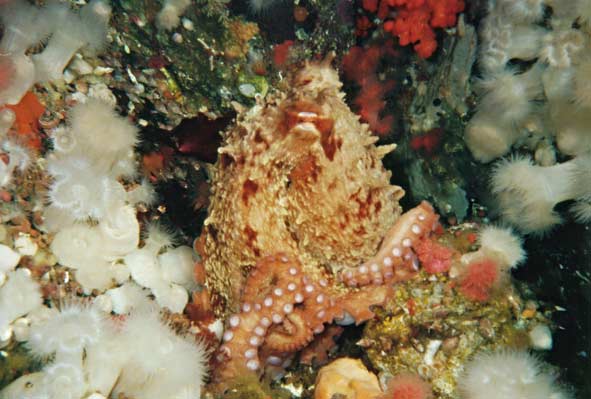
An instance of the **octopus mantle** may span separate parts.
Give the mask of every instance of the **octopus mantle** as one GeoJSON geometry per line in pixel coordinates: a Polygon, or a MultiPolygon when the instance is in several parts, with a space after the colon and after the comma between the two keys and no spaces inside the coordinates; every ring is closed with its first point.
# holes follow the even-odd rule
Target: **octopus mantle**
{"type": "Polygon", "coordinates": [[[238,118],[237,123],[224,134],[224,146],[220,148],[218,162],[211,168],[212,184],[211,203],[203,234],[203,257],[209,288],[226,302],[219,314],[237,310],[246,276],[261,257],[281,252],[295,259],[312,279],[328,278],[342,268],[357,266],[374,255],[380,243],[401,213],[398,201],[404,194],[402,189],[389,183],[391,174],[383,168],[381,159],[396,146],[375,146],[377,139],[346,105],[337,73],[327,62],[310,63],[286,80],[286,90],[269,98],[238,118]]]}

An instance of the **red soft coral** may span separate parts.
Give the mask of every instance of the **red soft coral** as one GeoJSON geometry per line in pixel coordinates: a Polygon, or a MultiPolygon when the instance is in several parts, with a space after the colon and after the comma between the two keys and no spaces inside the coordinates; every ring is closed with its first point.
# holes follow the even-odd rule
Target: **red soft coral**
{"type": "Polygon", "coordinates": [[[440,145],[443,133],[443,129],[439,128],[435,128],[422,135],[417,135],[412,138],[410,142],[410,146],[413,150],[418,151],[423,151],[427,155],[432,155],[437,149],[440,145]]]}
{"type": "Polygon", "coordinates": [[[384,4],[396,12],[395,18],[384,22],[384,30],[398,37],[400,45],[404,46],[412,44],[418,55],[423,58],[429,58],[437,48],[436,36],[433,28],[445,28],[454,26],[457,21],[457,14],[463,11],[465,6],[464,1],[460,0],[383,0],[379,3],[374,0],[363,0],[363,8],[370,12],[378,12],[378,18],[385,18],[388,14],[385,9],[384,4]]]}
{"type": "Polygon", "coordinates": [[[394,86],[394,82],[381,82],[374,78],[367,78],[363,83],[360,93],[355,99],[355,104],[360,108],[358,112],[364,122],[368,123],[373,133],[381,136],[385,136],[391,131],[394,120],[394,115],[381,116],[381,112],[385,108],[386,102],[384,98],[387,92],[391,90],[394,86]]]}
{"type": "Polygon", "coordinates": [[[379,0],[363,0],[362,3],[362,5],[363,9],[367,10],[367,11],[375,13],[378,9],[379,4],[379,0]]]}
{"type": "Polygon", "coordinates": [[[353,47],[343,59],[343,70],[346,78],[357,82],[361,88],[359,93],[354,102],[363,121],[369,124],[372,131],[376,134],[382,136],[387,134],[391,131],[394,120],[393,115],[382,116],[381,114],[386,104],[384,98],[387,92],[391,90],[394,86],[394,82],[390,81],[383,82],[379,80],[376,75],[377,67],[382,55],[394,53],[392,49],[389,45],[385,46],[372,46],[368,48],[357,47],[353,47]]]}
{"type": "Polygon", "coordinates": [[[384,52],[382,47],[376,45],[366,48],[357,46],[351,48],[347,54],[343,58],[342,65],[344,74],[347,79],[355,81],[361,85],[362,80],[376,73],[378,64],[384,52]]]}
{"type": "Polygon", "coordinates": [[[432,274],[446,272],[450,269],[452,260],[453,251],[449,248],[427,238],[418,242],[415,248],[418,258],[423,268],[427,273],[432,274]]]}
{"type": "Polygon", "coordinates": [[[389,381],[385,393],[380,399],[432,399],[433,395],[431,386],[417,375],[409,373],[403,373],[395,376],[389,381]]]}
{"type": "Polygon", "coordinates": [[[454,26],[457,21],[457,14],[463,11],[465,6],[464,2],[460,0],[428,0],[428,4],[432,11],[432,15],[430,23],[432,27],[446,28],[454,26]]]}
{"type": "Polygon", "coordinates": [[[405,46],[410,44],[414,44],[414,48],[420,57],[427,58],[435,51],[437,44],[435,38],[435,34],[429,23],[431,16],[431,12],[427,5],[410,10],[406,9],[401,9],[394,20],[388,21],[384,24],[384,29],[389,32],[398,37],[400,45],[405,46]]]}
{"type": "Polygon", "coordinates": [[[388,4],[392,7],[406,7],[406,9],[410,10],[422,7],[425,2],[425,0],[387,0],[388,4]]]}
{"type": "Polygon", "coordinates": [[[493,286],[499,281],[500,275],[499,265],[494,261],[489,259],[485,259],[483,260],[474,262],[468,265],[467,269],[464,275],[461,279],[459,287],[460,292],[469,299],[474,301],[483,302],[487,301],[489,299],[493,286]]]}

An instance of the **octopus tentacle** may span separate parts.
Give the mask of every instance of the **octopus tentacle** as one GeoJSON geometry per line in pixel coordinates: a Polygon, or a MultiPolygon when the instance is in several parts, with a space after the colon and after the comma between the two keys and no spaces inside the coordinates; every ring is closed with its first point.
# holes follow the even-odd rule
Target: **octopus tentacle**
{"type": "Polygon", "coordinates": [[[314,336],[314,331],[308,326],[303,312],[299,311],[286,316],[285,322],[281,325],[273,326],[265,340],[265,349],[278,352],[294,352],[300,350],[312,341],[314,336]],[[288,327],[282,327],[288,323],[288,327]]]}
{"type": "Polygon", "coordinates": [[[331,294],[327,288],[329,283],[325,280],[320,280],[318,284],[308,282],[305,288],[310,295],[310,297],[302,304],[305,311],[308,324],[316,335],[324,330],[324,324],[332,322],[332,321],[336,315],[335,300],[335,296],[331,294]]]}
{"type": "MultiPolygon", "coordinates": [[[[242,291],[241,298],[248,298],[252,301],[262,300],[271,292],[267,292],[278,286],[288,284],[290,279],[289,276],[295,276],[297,273],[297,266],[294,270],[286,269],[283,267],[278,267],[275,261],[261,261],[256,264],[249,274],[246,280],[242,291]]],[[[279,259],[283,263],[287,263],[289,258],[287,254],[278,254],[274,257],[269,257],[269,260],[273,258],[279,259]]]]}
{"type": "Polygon", "coordinates": [[[341,317],[346,312],[348,316],[352,318],[356,325],[358,325],[373,318],[374,314],[371,309],[372,306],[384,304],[388,298],[392,296],[393,288],[388,285],[373,287],[364,287],[356,291],[349,292],[341,297],[339,301],[340,305],[341,317]]]}
{"type": "Polygon", "coordinates": [[[282,352],[272,351],[265,347],[264,347],[259,351],[259,355],[264,368],[265,375],[270,378],[274,379],[282,377],[285,373],[285,369],[291,365],[293,361],[295,356],[295,352],[282,352]]]}
{"type": "Polygon", "coordinates": [[[420,239],[429,235],[437,226],[438,218],[431,205],[424,201],[420,205],[403,214],[397,222],[387,233],[377,254],[372,258],[355,268],[347,268],[341,271],[340,277],[344,284],[350,287],[370,285],[380,285],[386,282],[393,282],[406,280],[413,276],[418,269],[418,261],[413,248],[420,239]]]}
{"type": "Polygon", "coordinates": [[[295,310],[289,316],[284,324],[275,328],[270,331],[265,343],[270,349],[282,352],[296,351],[302,349],[313,340],[314,334],[318,334],[324,330],[324,324],[332,322],[338,314],[335,310],[335,299],[327,289],[328,285],[328,281],[322,278],[318,283],[312,282],[305,274],[302,278],[303,287],[306,296],[301,304],[297,304],[295,310]]]}
{"type": "MultiPolygon", "coordinates": [[[[223,335],[223,345],[219,348],[217,358],[218,362],[223,365],[217,374],[218,379],[222,380],[228,377],[242,375],[246,372],[260,372],[261,366],[258,351],[265,340],[269,329],[272,325],[282,323],[285,317],[293,312],[294,305],[304,300],[306,295],[301,283],[301,270],[300,265],[290,260],[286,255],[280,255],[267,257],[258,262],[256,268],[260,270],[272,270],[276,275],[276,284],[271,293],[261,301],[243,302],[240,312],[229,317],[227,328],[223,335]]],[[[260,273],[254,273],[249,276],[247,285],[256,286],[256,282],[260,273]]]]}
{"type": "Polygon", "coordinates": [[[282,254],[261,259],[247,280],[243,294],[252,293],[244,297],[240,312],[229,317],[227,328],[223,335],[223,342],[216,357],[221,367],[216,370],[216,379],[221,382],[230,377],[250,373],[259,376],[266,364],[277,367],[279,360],[304,348],[314,339],[314,335],[322,333],[326,323],[331,323],[338,318],[343,318],[346,312],[358,324],[374,316],[369,307],[384,303],[389,293],[389,287],[366,288],[343,294],[333,294],[329,289],[329,282],[323,279],[315,282],[302,272],[301,265],[282,254]],[[260,285],[261,279],[265,281],[265,286],[260,285]],[[261,354],[264,358],[261,362],[261,354]]]}
{"type": "Polygon", "coordinates": [[[327,327],[325,331],[315,337],[314,341],[308,346],[302,350],[299,359],[301,364],[311,365],[314,364],[320,365],[328,363],[328,354],[336,345],[336,340],[344,330],[343,328],[337,325],[331,325],[327,327]]]}

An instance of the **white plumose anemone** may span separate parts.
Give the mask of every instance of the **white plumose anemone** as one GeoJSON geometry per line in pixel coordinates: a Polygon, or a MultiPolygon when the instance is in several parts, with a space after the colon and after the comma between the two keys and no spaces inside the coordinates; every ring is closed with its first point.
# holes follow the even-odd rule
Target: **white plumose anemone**
{"type": "Polygon", "coordinates": [[[43,379],[41,383],[44,387],[44,392],[51,399],[80,399],[85,393],[87,389],[85,378],[82,369],[79,364],[73,364],[66,362],[54,362],[46,368],[43,379]]]}
{"type": "Polygon", "coordinates": [[[525,260],[526,255],[521,238],[517,235],[509,228],[504,228],[490,225],[481,229],[479,233],[479,243],[482,249],[494,256],[500,264],[503,269],[513,268],[525,260]]]}
{"type": "Polygon", "coordinates": [[[145,245],[144,248],[157,255],[161,250],[172,247],[174,246],[177,239],[175,232],[162,223],[158,222],[153,222],[147,225],[144,236],[145,245]]]}
{"type": "Polygon", "coordinates": [[[190,272],[186,273],[192,266],[183,254],[186,250],[180,249],[168,256],[158,257],[152,247],[144,246],[144,248],[138,249],[130,253],[123,258],[124,263],[128,267],[135,282],[147,288],[151,289],[159,305],[167,308],[174,312],[181,313],[188,302],[189,298],[186,286],[192,288],[192,277],[190,272]],[[180,264],[170,265],[166,263],[174,259],[180,264]],[[160,263],[160,259],[164,260],[164,266],[160,263]],[[178,285],[174,279],[179,281],[178,285]]]}
{"type": "Polygon", "coordinates": [[[158,286],[162,281],[162,274],[156,256],[144,248],[133,251],[122,259],[129,269],[132,277],[135,282],[145,287],[150,288],[158,286]]]}
{"type": "Polygon", "coordinates": [[[521,122],[533,111],[533,101],[541,96],[543,92],[543,88],[541,82],[541,76],[542,68],[534,66],[527,72],[520,74],[510,70],[506,70],[494,74],[488,75],[478,83],[484,94],[478,104],[478,114],[485,115],[494,116],[497,121],[501,123],[513,124],[521,122]]]}
{"type": "Polygon", "coordinates": [[[71,109],[70,123],[72,134],[75,138],[77,144],[74,152],[88,159],[96,170],[107,174],[117,161],[126,158],[128,153],[133,150],[138,141],[138,129],[126,118],[119,116],[110,105],[100,100],[90,98],[84,103],[78,104],[71,109]]]}
{"type": "Polygon", "coordinates": [[[191,4],[191,0],[165,0],[163,7],[157,15],[156,18],[156,24],[160,29],[169,30],[176,28],[180,22],[180,17],[191,4]]]}
{"type": "Polygon", "coordinates": [[[463,269],[452,268],[451,275],[456,276],[466,271],[469,266],[475,262],[492,261],[496,264],[503,280],[507,278],[509,270],[515,267],[525,260],[526,255],[523,246],[522,239],[511,228],[490,225],[482,228],[478,234],[478,241],[480,248],[476,251],[466,253],[461,256],[461,262],[463,269]]]}
{"type": "Polygon", "coordinates": [[[98,226],[99,231],[103,239],[102,246],[108,248],[110,253],[104,258],[110,260],[114,260],[134,250],[139,245],[140,227],[136,215],[135,209],[128,205],[124,205],[113,208],[98,226]]]}
{"type": "Polygon", "coordinates": [[[114,178],[96,173],[91,164],[84,158],[71,158],[60,162],[59,169],[69,172],[62,174],[58,169],[57,161],[48,163],[48,169],[56,178],[49,191],[51,206],[67,212],[75,219],[79,221],[84,221],[90,218],[97,220],[104,218],[108,212],[111,204],[124,201],[125,193],[123,188],[114,178]]]}
{"type": "Polygon", "coordinates": [[[514,71],[505,69],[487,75],[477,83],[482,94],[477,107],[477,111],[467,126],[465,132],[466,143],[475,158],[481,162],[488,162],[507,153],[515,143],[527,135],[527,126],[538,111],[535,101],[543,96],[542,73],[543,69],[539,66],[534,66],[524,73],[519,74],[514,71]]]}
{"type": "Polygon", "coordinates": [[[130,316],[125,324],[123,332],[131,356],[119,379],[115,392],[123,392],[127,395],[144,399],[157,399],[165,397],[172,397],[184,391],[189,391],[188,398],[200,398],[200,388],[206,374],[206,362],[207,352],[202,344],[196,342],[192,339],[179,336],[173,333],[169,327],[164,324],[154,310],[143,309],[130,316]]]}
{"type": "Polygon", "coordinates": [[[132,309],[124,319],[114,320],[97,308],[89,305],[70,304],[60,311],[32,321],[32,341],[28,345],[35,354],[43,356],[55,351],[52,361],[41,372],[21,377],[0,392],[0,397],[10,399],[75,399],[88,398],[90,394],[99,394],[105,397],[116,397],[120,394],[140,399],[184,398],[189,399],[199,399],[203,382],[207,371],[206,366],[208,353],[203,344],[196,342],[194,337],[177,335],[160,317],[158,311],[149,300],[145,299],[139,309],[132,309]]]}
{"type": "Polygon", "coordinates": [[[502,161],[497,164],[492,177],[492,190],[496,197],[503,219],[523,233],[529,233],[544,234],[562,221],[562,217],[553,209],[557,204],[564,201],[571,200],[587,203],[591,200],[591,156],[587,155],[578,157],[566,162],[549,167],[535,166],[528,157],[513,157],[502,161]]]}
{"type": "MultiPolygon", "coordinates": [[[[113,286],[114,282],[121,283],[129,278],[130,273],[126,265],[115,262],[129,251],[133,251],[139,239],[139,227],[133,210],[124,208],[122,217],[115,223],[109,223],[108,219],[97,226],[92,226],[85,224],[75,224],[61,229],[55,236],[50,248],[61,264],[76,270],[76,279],[88,293],[94,289],[104,290],[113,286]]],[[[117,216],[117,211],[112,215],[117,216]]]]}
{"type": "Polygon", "coordinates": [[[81,9],[80,14],[72,12],[67,5],[56,3],[51,3],[45,12],[54,25],[51,35],[44,50],[40,53],[32,56],[35,66],[36,81],[41,82],[55,80],[61,78],[63,71],[77,51],[84,47],[92,51],[100,50],[104,46],[111,10],[110,6],[104,0],[93,0],[81,9]]]}
{"type": "Polygon", "coordinates": [[[157,257],[161,266],[164,279],[169,282],[179,284],[189,290],[195,288],[195,284],[193,276],[193,272],[195,261],[193,255],[193,249],[187,246],[183,246],[171,249],[170,249],[157,257]]]}
{"type": "Polygon", "coordinates": [[[0,288],[0,335],[4,336],[10,324],[16,319],[27,314],[42,304],[42,299],[39,284],[31,278],[29,269],[20,268],[6,274],[7,280],[0,288]]]}
{"type": "Polygon", "coordinates": [[[544,15],[544,0],[498,0],[497,2],[500,8],[505,15],[509,16],[515,20],[520,22],[524,22],[528,23],[537,22],[543,19],[544,15]]]}
{"type": "Polygon", "coordinates": [[[133,309],[139,308],[145,305],[148,296],[150,292],[148,290],[144,289],[135,283],[130,281],[124,284],[119,287],[108,290],[105,294],[107,296],[111,299],[112,309],[116,314],[124,314],[128,313],[133,309]]]}
{"type": "Polygon", "coordinates": [[[104,329],[104,315],[95,307],[79,303],[71,303],[64,306],[57,315],[41,323],[32,325],[30,331],[30,335],[27,344],[30,350],[36,355],[46,357],[56,353],[82,353],[82,350],[98,342],[104,329]]]}
{"type": "Polygon", "coordinates": [[[174,283],[167,283],[163,281],[156,286],[152,287],[152,291],[158,304],[163,308],[167,308],[171,311],[177,313],[182,313],[189,299],[188,291],[183,287],[174,283]]]}
{"type": "Polygon", "coordinates": [[[0,53],[7,54],[23,54],[32,46],[37,44],[50,34],[52,26],[52,21],[48,18],[44,18],[40,8],[32,6],[28,2],[16,0],[2,5],[0,9],[0,20],[4,28],[2,39],[0,42],[0,53]]]}
{"type": "Polygon", "coordinates": [[[100,259],[100,233],[96,227],[80,224],[75,224],[59,231],[55,236],[50,248],[62,265],[76,269],[86,267],[86,263],[91,259],[100,259]]]}
{"type": "Polygon", "coordinates": [[[34,72],[35,68],[30,58],[24,55],[14,55],[10,56],[2,54],[0,57],[0,66],[6,71],[10,70],[10,78],[7,83],[3,85],[0,91],[0,105],[5,104],[18,104],[26,92],[34,83],[34,72]]]}
{"type": "Polygon", "coordinates": [[[475,358],[466,365],[464,373],[459,380],[459,388],[462,399],[498,399],[519,398],[528,399],[567,398],[568,394],[556,385],[555,376],[543,370],[543,364],[538,360],[526,352],[520,351],[500,351],[498,352],[477,354],[475,358]]]}
{"type": "Polygon", "coordinates": [[[509,124],[500,123],[489,116],[477,114],[467,125],[465,131],[465,141],[474,158],[481,162],[486,163],[491,161],[509,152],[512,146],[522,135],[520,131],[515,127],[509,124]]]}

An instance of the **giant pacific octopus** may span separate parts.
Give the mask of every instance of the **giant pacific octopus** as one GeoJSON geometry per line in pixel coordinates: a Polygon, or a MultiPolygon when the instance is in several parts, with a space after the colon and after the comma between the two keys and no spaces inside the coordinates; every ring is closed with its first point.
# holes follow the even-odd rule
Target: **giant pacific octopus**
{"type": "Polygon", "coordinates": [[[253,108],[239,117],[235,125],[225,132],[217,163],[211,168],[212,192],[209,214],[205,224],[200,247],[209,292],[221,300],[216,310],[218,315],[226,317],[227,327],[216,357],[220,364],[214,371],[214,380],[226,384],[231,377],[250,375],[258,376],[267,368],[284,366],[295,352],[304,348],[320,333],[333,331],[327,325],[334,322],[341,324],[360,323],[374,317],[370,306],[383,304],[391,293],[392,283],[412,277],[419,268],[414,246],[430,236],[439,219],[429,204],[425,202],[402,215],[398,200],[405,194],[401,188],[390,184],[391,173],[384,168],[380,160],[396,146],[375,146],[377,139],[346,105],[337,72],[330,66],[331,60],[308,63],[285,79],[283,90],[262,100],[253,108]]]}

